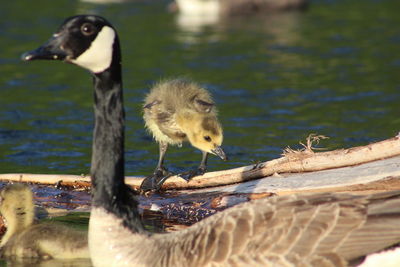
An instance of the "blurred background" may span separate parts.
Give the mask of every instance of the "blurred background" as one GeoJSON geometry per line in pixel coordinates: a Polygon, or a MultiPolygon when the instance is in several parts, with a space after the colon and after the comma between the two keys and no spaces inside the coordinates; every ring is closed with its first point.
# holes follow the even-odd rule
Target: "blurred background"
{"type": "MultiPolygon", "coordinates": [[[[39,46],[51,36],[67,16],[86,13],[104,16],[117,28],[122,45],[124,89],[127,119],[126,144],[127,175],[146,175],[152,172],[158,160],[158,146],[144,129],[141,110],[143,98],[153,83],[165,78],[188,77],[207,87],[213,94],[218,107],[225,134],[223,147],[231,160],[224,162],[214,156],[209,159],[209,171],[236,167],[279,157],[285,147],[300,148],[299,143],[313,132],[331,137],[319,144],[326,149],[346,148],[366,144],[395,136],[400,130],[400,2],[396,0],[309,0],[307,8],[279,11],[256,9],[239,9],[231,13],[226,9],[212,10],[196,8],[186,10],[167,0],[108,1],[82,0],[5,0],[0,5],[0,173],[19,172],[85,174],[89,173],[93,120],[92,106],[93,98],[91,79],[86,71],[71,65],[54,62],[20,62],[20,55],[39,46]]],[[[201,156],[198,150],[186,145],[181,148],[171,147],[167,155],[167,166],[175,172],[198,166],[201,156]]]]}

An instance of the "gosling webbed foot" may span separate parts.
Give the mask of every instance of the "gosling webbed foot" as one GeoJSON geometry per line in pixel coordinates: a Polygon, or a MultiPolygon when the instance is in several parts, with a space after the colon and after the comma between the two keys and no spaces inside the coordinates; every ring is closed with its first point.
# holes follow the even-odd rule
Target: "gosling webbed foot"
{"type": "Polygon", "coordinates": [[[196,176],[200,176],[204,174],[204,172],[205,174],[207,169],[204,167],[199,167],[199,168],[185,172],[184,172],[177,175],[182,178],[188,182],[194,177],[196,176]]]}
{"type": "Polygon", "coordinates": [[[140,192],[144,193],[150,191],[160,191],[161,188],[164,182],[170,177],[174,175],[174,173],[168,171],[168,170],[159,168],[161,169],[156,169],[154,173],[153,174],[146,177],[145,178],[142,182],[140,186],[140,192]]]}

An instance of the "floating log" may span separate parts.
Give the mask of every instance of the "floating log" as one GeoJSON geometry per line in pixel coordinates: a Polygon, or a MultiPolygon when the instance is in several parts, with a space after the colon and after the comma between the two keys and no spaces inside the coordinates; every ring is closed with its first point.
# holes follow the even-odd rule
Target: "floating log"
{"type": "MultiPolygon", "coordinates": [[[[209,172],[201,176],[194,177],[189,183],[177,176],[170,177],[163,185],[163,189],[194,189],[230,185],[267,177],[272,182],[277,174],[301,173],[290,179],[303,181],[312,185],[312,181],[318,181],[321,183],[318,188],[322,186],[334,188],[342,186],[347,186],[373,182],[390,177],[396,177],[400,175],[396,170],[396,166],[390,165],[400,161],[396,159],[387,164],[380,162],[377,166],[373,165],[367,165],[363,168],[347,175],[345,173],[340,180],[338,175],[334,169],[327,173],[326,179],[319,179],[320,174],[318,173],[313,176],[305,173],[359,165],[390,158],[400,156],[400,139],[398,136],[393,138],[363,146],[356,147],[325,152],[314,152],[310,143],[301,151],[296,151],[289,149],[285,150],[283,157],[269,161],[242,167],[226,170],[213,172],[209,172]],[[375,166],[376,173],[373,177],[369,174],[371,166],[375,166]]],[[[60,184],[70,186],[90,186],[90,177],[81,175],[61,175],[39,174],[0,174],[0,180],[8,181],[30,182],[44,184],[60,184]]],[[[134,188],[138,188],[144,177],[131,177],[126,177],[126,183],[130,185],[134,188]]],[[[289,189],[285,188],[283,191],[291,190],[296,191],[310,190],[311,187],[305,188],[289,189]]],[[[285,184],[288,184],[290,180],[278,178],[285,184]]],[[[268,190],[275,187],[267,186],[268,190]]],[[[261,183],[258,181],[252,183],[261,183]]]]}

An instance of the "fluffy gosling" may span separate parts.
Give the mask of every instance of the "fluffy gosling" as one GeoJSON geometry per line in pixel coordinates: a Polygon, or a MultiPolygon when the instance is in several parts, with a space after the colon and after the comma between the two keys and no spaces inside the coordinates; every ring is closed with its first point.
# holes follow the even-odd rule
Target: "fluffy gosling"
{"type": "Polygon", "coordinates": [[[28,186],[23,184],[12,184],[5,187],[0,193],[0,211],[5,220],[7,226],[7,230],[0,243],[0,251],[2,258],[15,259],[31,258],[52,259],[68,259],[89,258],[87,232],[71,229],[63,225],[44,223],[38,224],[34,223],[34,209],[33,196],[32,192],[28,186]]]}
{"type": "Polygon", "coordinates": [[[188,181],[195,176],[204,174],[207,169],[207,159],[209,153],[219,156],[221,159],[226,160],[227,158],[221,146],[223,139],[223,130],[217,118],[217,111],[215,105],[209,92],[195,83],[191,81],[183,79],[175,79],[158,83],[151,90],[145,99],[144,108],[144,119],[146,128],[151,132],[154,138],[159,144],[159,160],[156,168],[153,174],[145,178],[141,185],[141,191],[159,190],[165,180],[174,174],[167,171],[163,164],[166,152],[169,144],[181,146],[183,142],[188,141],[193,146],[202,151],[202,157],[201,162],[198,168],[194,170],[180,174],[181,177],[188,181]]]}

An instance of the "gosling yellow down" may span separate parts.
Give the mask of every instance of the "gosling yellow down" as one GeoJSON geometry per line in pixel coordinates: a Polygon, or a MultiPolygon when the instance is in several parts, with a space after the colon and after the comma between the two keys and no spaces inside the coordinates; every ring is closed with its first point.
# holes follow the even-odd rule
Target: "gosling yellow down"
{"type": "Polygon", "coordinates": [[[0,243],[0,249],[2,258],[22,258],[61,259],[67,259],[90,258],[88,244],[87,232],[68,228],[67,226],[51,223],[34,223],[35,216],[34,211],[33,194],[29,187],[23,184],[12,184],[5,187],[0,194],[1,202],[0,207],[0,211],[6,222],[7,230],[0,243]]]}
{"type": "Polygon", "coordinates": [[[144,108],[144,119],[146,128],[150,131],[154,138],[159,144],[159,148],[160,152],[158,164],[153,174],[145,178],[141,186],[141,190],[158,190],[166,179],[172,175],[163,165],[166,151],[169,145],[176,145],[181,146],[183,142],[187,142],[202,151],[202,159],[199,168],[179,175],[188,181],[195,176],[204,174],[207,169],[207,159],[209,153],[219,156],[221,159],[226,160],[226,155],[221,147],[223,140],[223,131],[217,117],[217,111],[213,100],[209,92],[205,89],[192,81],[184,79],[175,79],[158,83],[151,90],[145,99],[144,108]]]}

